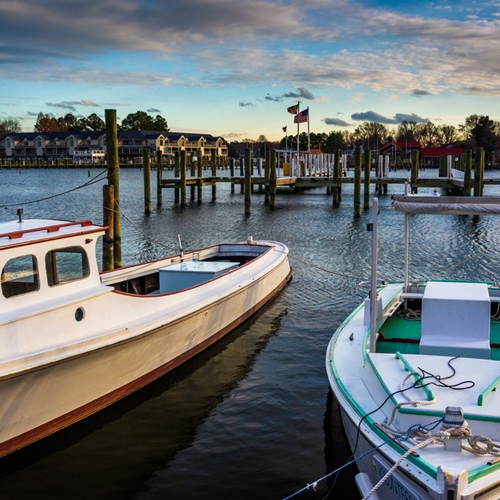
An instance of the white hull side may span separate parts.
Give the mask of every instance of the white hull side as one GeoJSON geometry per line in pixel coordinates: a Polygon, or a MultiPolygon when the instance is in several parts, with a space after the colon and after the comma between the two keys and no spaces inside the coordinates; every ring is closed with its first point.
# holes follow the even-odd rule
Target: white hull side
{"type": "MultiPolygon", "coordinates": [[[[69,356],[33,369],[29,368],[14,374],[3,376],[0,380],[0,397],[2,401],[0,412],[0,457],[74,422],[106,406],[152,381],[180,364],[220,338],[246,319],[277,293],[286,282],[291,271],[285,258],[270,271],[239,290],[218,296],[216,301],[195,309],[191,308],[188,313],[175,315],[167,324],[151,320],[148,328],[143,325],[135,334],[127,328],[115,334],[120,340],[69,356]]],[[[149,307],[150,297],[131,297],[111,292],[106,294],[105,312],[106,317],[120,316],[120,310],[128,317],[127,304],[139,303],[138,310],[149,307]]],[[[70,306],[71,315],[75,306],[70,306]]]]}

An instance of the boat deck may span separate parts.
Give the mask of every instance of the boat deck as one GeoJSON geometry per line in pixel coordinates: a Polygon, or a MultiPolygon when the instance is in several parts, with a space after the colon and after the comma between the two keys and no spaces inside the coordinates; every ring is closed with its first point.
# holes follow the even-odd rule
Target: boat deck
{"type": "MultiPolygon", "coordinates": [[[[419,354],[419,343],[421,336],[421,319],[406,319],[405,317],[395,316],[387,319],[379,329],[380,336],[377,342],[377,352],[384,353],[393,353],[398,352],[409,354],[419,354]]],[[[491,359],[500,361],[500,321],[492,321],[490,324],[490,335],[491,359]]]]}

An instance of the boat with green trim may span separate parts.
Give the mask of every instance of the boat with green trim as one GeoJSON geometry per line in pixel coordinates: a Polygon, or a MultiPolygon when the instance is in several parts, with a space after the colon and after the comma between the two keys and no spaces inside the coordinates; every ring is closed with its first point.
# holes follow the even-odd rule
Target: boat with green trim
{"type": "Polygon", "coordinates": [[[326,368],[330,384],[339,404],[343,425],[359,471],[355,481],[364,499],[396,500],[470,500],[474,499],[491,500],[500,498],[500,391],[496,391],[500,384],[500,289],[498,284],[485,282],[434,281],[411,283],[409,277],[410,220],[413,214],[500,214],[500,198],[489,198],[405,195],[394,198],[394,208],[405,214],[405,278],[403,283],[382,283],[377,280],[378,199],[374,199],[372,231],[372,276],[369,296],[338,328],[327,348],[326,368]]]}

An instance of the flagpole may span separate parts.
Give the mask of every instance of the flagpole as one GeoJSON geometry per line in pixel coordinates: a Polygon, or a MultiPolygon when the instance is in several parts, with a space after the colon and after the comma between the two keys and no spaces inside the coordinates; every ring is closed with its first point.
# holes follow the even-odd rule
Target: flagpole
{"type": "Polygon", "coordinates": [[[309,126],[310,120],[309,107],[307,107],[307,114],[308,132],[308,151],[310,154],[310,124],[309,126]]]}
{"type": "MultiPolygon", "coordinates": [[[[299,164],[299,154],[300,150],[299,145],[299,132],[300,120],[298,120],[297,123],[297,167],[299,164]]],[[[297,108],[297,115],[295,116],[298,116],[300,112],[300,101],[298,101],[297,108]]]]}

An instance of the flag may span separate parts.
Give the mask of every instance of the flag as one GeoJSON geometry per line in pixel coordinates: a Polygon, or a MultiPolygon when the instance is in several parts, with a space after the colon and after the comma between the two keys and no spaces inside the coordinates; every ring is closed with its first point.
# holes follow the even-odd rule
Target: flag
{"type": "Polygon", "coordinates": [[[297,114],[294,118],[294,123],[303,123],[308,121],[308,109],[306,109],[297,114]]]}
{"type": "Polygon", "coordinates": [[[298,104],[296,105],[294,105],[287,108],[287,111],[292,114],[296,115],[298,112],[298,104]]]}
{"type": "Polygon", "coordinates": [[[286,133],[287,133],[287,126],[283,127],[282,128],[283,132],[286,133]]]}

